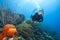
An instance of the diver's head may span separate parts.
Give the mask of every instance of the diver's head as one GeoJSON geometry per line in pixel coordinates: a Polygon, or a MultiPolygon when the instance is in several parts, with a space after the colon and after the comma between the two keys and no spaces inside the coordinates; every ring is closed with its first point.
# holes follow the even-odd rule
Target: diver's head
{"type": "Polygon", "coordinates": [[[39,10],[38,13],[40,15],[44,14],[43,13],[43,10],[39,10]]]}

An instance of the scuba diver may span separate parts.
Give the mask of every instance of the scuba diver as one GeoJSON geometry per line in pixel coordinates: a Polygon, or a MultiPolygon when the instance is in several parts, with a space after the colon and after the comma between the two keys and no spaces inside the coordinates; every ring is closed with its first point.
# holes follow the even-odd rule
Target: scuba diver
{"type": "Polygon", "coordinates": [[[43,10],[40,10],[33,15],[33,17],[31,14],[31,18],[34,23],[35,21],[38,22],[43,22],[43,17],[42,13],[43,15],[43,10]]]}

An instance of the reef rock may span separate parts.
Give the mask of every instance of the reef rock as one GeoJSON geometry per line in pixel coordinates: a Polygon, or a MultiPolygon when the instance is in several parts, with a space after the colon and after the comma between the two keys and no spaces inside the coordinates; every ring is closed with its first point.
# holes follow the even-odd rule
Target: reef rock
{"type": "Polygon", "coordinates": [[[26,40],[57,40],[55,38],[50,35],[48,34],[50,33],[45,32],[47,31],[43,29],[41,25],[38,24],[40,23],[34,23],[30,20],[27,20],[25,21],[19,25],[17,26],[16,26],[19,36],[23,36],[21,37],[24,38],[26,40]]]}

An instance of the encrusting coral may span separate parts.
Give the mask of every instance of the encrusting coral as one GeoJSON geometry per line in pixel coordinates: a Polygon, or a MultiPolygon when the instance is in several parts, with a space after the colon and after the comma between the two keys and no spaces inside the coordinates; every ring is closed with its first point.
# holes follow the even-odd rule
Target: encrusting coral
{"type": "Polygon", "coordinates": [[[22,22],[22,24],[21,24],[17,26],[16,25],[17,30],[19,33],[20,37],[24,38],[26,40],[56,40],[56,39],[48,34],[42,27],[42,26],[39,25],[39,23],[34,23],[30,20],[25,20],[27,21],[22,22]]]}

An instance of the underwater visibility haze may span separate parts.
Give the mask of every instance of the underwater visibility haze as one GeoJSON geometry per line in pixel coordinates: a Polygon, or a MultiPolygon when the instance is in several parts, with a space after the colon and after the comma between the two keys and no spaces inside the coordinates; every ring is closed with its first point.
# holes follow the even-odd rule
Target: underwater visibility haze
{"type": "MultiPolygon", "coordinates": [[[[56,37],[56,40],[58,39],[58,40],[60,40],[60,0],[0,0],[0,13],[1,13],[1,11],[2,9],[6,11],[7,15],[4,16],[10,16],[6,18],[6,21],[5,24],[10,23],[14,24],[16,26],[16,29],[20,29],[18,31],[20,36],[21,35],[22,37],[21,38],[24,38],[22,40],[55,40],[56,37]],[[52,37],[52,38],[49,36],[47,38],[45,35],[43,38],[40,38],[40,39],[38,37],[35,36],[33,37],[33,32],[37,31],[34,29],[35,28],[35,24],[33,22],[31,22],[31,15],[34,15],[35,13],[38,12],[39,10],[43,10],[43,13],[42,16],[43,16],[43,22],[40,22],[40,23],[44,29],[44,30],[46,30],[49,34],[48,35],[50,34],[51,36],[53,36],[54,34],[55,38],[52,37]],[[9,9],[10,11],[9,12],[4,9],[9,9]],[[24,35],[28,35],[29,37],[28,39],[26,38],[27,36],[24,35]],[[39,39],[33,39],[34,37],[39,39]],[[26,21],[28,24],[24,23],[26,21]],[[9,13],[12,13],[11,15],[9,13]],[[14,13],[16,13],[15,15],[14,13]],[[8,20],[8,18],[10,19],[8,20]],[[27,21],[27,19],[29,20],[27,21]],[[9,20],[11,20],[10,22],[9,20]],[[13,20],[15,20],[14,22],[13,20]],[[18,26],[17,24],[19,24],[18,26]],[[33,25],[34,27],[32,27],[33,25]],[[29,33],[28,31],[30,31],[29,33]],[[31,39],[30,37],[32,37],[31,39]],[[33,28],[33,29],[30,29],[33,28]],[[14,16],[16,16],[14,17],[14,16]],[[6,23],[6,22],[8,22],[6,23]],[[27,26],[25,27],[25,26],[27,26]],[[26,28],[24,29],[24,28],[26,28]],[[27,30],[29,30],[27,31],[27,30]],[[30,32],[32,32],[30,33],[30,32]],[[24,34],[24,33],[26,33],[24,34]],[[44,38],[46,38],[44,39],[44,38]],[[12,18],[11,18],[12,17],[12,18]],[[11,19],[10,18],[11,18],[11,19]],[[30,20],[29,19],[30,19],[30,20]],[[24,20],[25,20],[25,21],[24,20]],[[24,21],[24,22],[23,21],[24,21]],[[33,24],[32,23],[33,23],[33,24]],[[32,24],[32,25],[31,25],[32,24]],[[24,26],[24,27],[23,27],[24,26]],[[21,29],[22,28],[22,29],[21,29]],[[30,38],[30,39],[29,39],[30,38]],[[50,39],[51,38],[51,39],[50,39]]],[[[34,34],[34,35],[40,35],[40,37],[43,36],[41,34],[34,34]]],[[[0,14],[0,19],[1,19],[1,14],[0,14]]],[[[38,27],[36,27],[37,29],[38,27]]],[[[3,12],[4,15],[4,12],[3,12]]],[[[3,25],[0,25],[3,26],[3,25]]],[[[0,22],[2,24],[2,23],[0,22]]],[[[40,33],[38,32],[38,33],[40,33]]],[[[45,33],[45,34],[47,34],[45,33]]],[[[3,18],[2,18],[3,19],[3,18]]],[[[2,21],[2,20],[1,20],[2,21]]],[[[38,30],[39,31],[39,30],[38,30]]],[[[41,30],[40,30],[41,31],[41,30]]],[[[21,40],[21,39],[20,40],[21,40]]]]}

